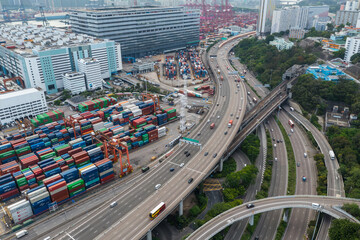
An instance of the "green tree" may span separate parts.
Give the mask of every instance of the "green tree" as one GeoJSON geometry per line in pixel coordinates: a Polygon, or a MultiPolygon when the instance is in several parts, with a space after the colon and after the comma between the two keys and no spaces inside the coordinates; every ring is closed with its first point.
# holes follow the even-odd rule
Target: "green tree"
{"type": "Polygon", "coordinates": [[[332,224],[329,230],[329,236],[331,240],[350,239],[355,240],[359,240],[360,238],[360,224],[354,223],[346,219],[336,219],[334,220],[333,220],[332,224]]]}
{"type": "Polygon", "coordinates": [[[54,105],[58,106],[61,105],[61,100],[58,99],[54,101],[54,105]]]}
{"type": "Polygon", "coordinates": [[[342,208],[343,209],[350,214],[355,217],[359,220],[360,220],[360,209],[358,205],[354,203],[355,204],[344,204],[342,208]]]}
{"type": "Polygon", "coordinates": [[[274,40],[275,39],[274,35],[270,35],[266,37],[265,41],[268,45],[269,43],[269,42],[274,40]]]}
{"type": "Polygon", "coordinates": [[[196,205],[192,207],[189,211],[190,215],[193,217],[197,217],[201,212],[201,210],[198,205],[196,205]]]}
{"type": "Polygon", "coordinates": [[[356,63],[360,62],[360,53],[355,53],[357,54],[353,54],[350,59],[350,60],[352,64],[356,64],[356,63]]]}
{"type": "Polygon", "coordinates": [[[346,49],[345,48],[341,48],[341,49],[333,53],[334,57],[343,59],[344,58],[346,49]]]}
{"type": "Polygon", "coordinates": [[[333,31],[334,27],[334,25],[330,23],[328,23],[327,26],[327,30],[329,31],[333,31]]]}

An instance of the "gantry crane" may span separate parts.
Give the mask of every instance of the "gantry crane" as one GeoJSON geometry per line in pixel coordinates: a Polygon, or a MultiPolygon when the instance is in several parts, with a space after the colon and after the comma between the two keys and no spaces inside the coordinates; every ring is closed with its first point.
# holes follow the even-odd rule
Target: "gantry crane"
{"type": "Polygon", "coordinates": [[[129,173],[133,172],[133,168],[130,162],[128,147],[128,146],[120,141],[120,139],[116,138],[111,138],[107,136],[102,132],[98,131],[96,131],[91,134],[92,135],[93,143],[95,138],[96,141],[103,143],[105,156],[107,158],[109,158],[109,151],[114,156],[113,161],[113,162],[117,162],[119,159],[120,165],[120,170],[119,177],[122,177],[129,173]],[[127,160],[125,164],[123,162],[122,154],[126,153],[127,160]]]}
{"type": "MultiPolygon", "coordinates": [[[[74,136],[75,140],[77,138],[76,134],[76,130],[75,125],[78,124],[77,120],[70,115],[68,119],[66,118],[63,119],[65,123],[66,127],[72,127],[74,132],[74,136]]],[[[80,130],[81,132],[81,128],[80,126],[80,130]]]]}
{"type": "Polygon", "coordinates": [[[142,96],[142,101],[151,100],[153,100],[154,104],[154,112],[158,110],[160,110],[160,103],[159,99],[157,95],[153,95],[148,93],[143,93],[142,96]]]}
{"type": "Polygon", "coordinates": [[[30,129],[31,129],[32,133],[35,134],[34,129],[35,131],[35,127],[28,118],[24,118],[23,121],[18,121],[20,120],[16,121],[16,122],[18,126],[19,131],[23,130],[25,134],[26,138],[27,136],[27,131],[25,130],[30,129]]]}

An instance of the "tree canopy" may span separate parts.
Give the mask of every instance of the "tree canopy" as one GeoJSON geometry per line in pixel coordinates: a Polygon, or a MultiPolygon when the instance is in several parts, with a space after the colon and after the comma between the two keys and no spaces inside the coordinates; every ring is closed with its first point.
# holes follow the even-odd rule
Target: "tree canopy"
{"type": "Polygon", "coordinates": [[[256,159],[259,154],[260,150],[260,141],[257,135],[253,134],[251,134],[242,142],[241,146],[241,150],[248,156],[250,161],[253,163],[254,163],[256,159]]]}
{"type": "Polygon", "coordinates": [[[334,221],[333,219],[331,226],[329,230],[329,236],[331,240],[349,239],[354,240],[359,240],[360,238],[360,224],[354,223],[346,219],[335,219],[334,221]]]}
{"type": "Polygon", "coordinates": [[[356,64],[356,63],[360,62],[360,53],[355,53],[357,54],[352,55],[350,59],[350,60],[352,64],[356,64]]]}

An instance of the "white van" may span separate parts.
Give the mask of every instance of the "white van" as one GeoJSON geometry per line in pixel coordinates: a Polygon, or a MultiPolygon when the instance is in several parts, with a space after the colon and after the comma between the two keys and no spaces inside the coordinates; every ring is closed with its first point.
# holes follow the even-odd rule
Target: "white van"
{"type": "Polygon", "coordinates": [[[304,155],[304,158],[307,158],[307,153],[305,151],[304,155]]]}
{"type": "Polygon", "coordinates": [[[117,206],[117,202],[115,201],[110,204],[110,208],[112,208],[116,206],[117,206]]]}
{"type": "Polygon", "coordinates": [[[289,110],[294,111],[294,108],[292,107],[289,108],[291,109],[289,110]]]}
{"type": "Polygon", "coordinates": [[[16,236],[18,239],[28,234],[28,231],[26,230],[22,230],[18,232],[17,231],[16,236]]]}
{"type": "Polygon", "coordinates": [[[312,203],[312,207],[315,208],[319,208],[320,206],[320,204],[316,203],[312,203]]]}
{"type": "Polygon", "coordinates": [[[157,184],[155,187],[156,191],[157,190],[161,187],[161,184],[157,184]]]}

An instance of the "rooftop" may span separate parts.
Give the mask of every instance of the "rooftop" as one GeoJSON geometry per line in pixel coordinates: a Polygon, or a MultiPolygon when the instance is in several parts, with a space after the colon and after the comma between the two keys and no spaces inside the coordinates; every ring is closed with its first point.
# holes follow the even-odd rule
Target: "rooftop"
{"type": "Polygon", "coordinates": [[[23,97],[24,94],[28,94],[35,93],[41,91],[41,89],[39,88],[30,88],[26,89],[17,91],[7,92],[9,93],[0,94],[0,101],[4,101],[8,99],[8,98],[17,97],[23,97]]]}
{"type": "Polygon", "coordinates": [[[68,47],[88,44],[105,42],[109,40],[98,39],[84,34],[78,34],[66,31],[61,29],[50,27],[30,25],[18,25],[0,24],[0,44],[4,47],[18,54],[23,55],[37,55],[37,52],[53,49],[59,49],[64,47],[68,47]]]}
{"type": "Polygon", "coordinates": [[[180,6],[173,7],[157,6],[149,6],[143,7],[145,6],[140,6],[138,7],[122,7],[104,8],[88,9],[78,10],[74,10],[71,12],[79,12],[96,13],[115,12],[119,12],[138,11],[143,11],[151,9],[157,10],[160,9],[167,10],[177,8],[184,8],[180,6]]]}
{"type": "Polygon", "coordinates": [[[327,81],[338,81],[339,79],[339,77],[343,77],[345,79],[349,80],[353,80],[353,78],[346,74],[342,71],[334,67],[331,67],[327,65],[320,65],[316,66],[311,66],[307,69],[306,73],[310,73],[311,74],[317,79],[321,79],[327,81]]]}

